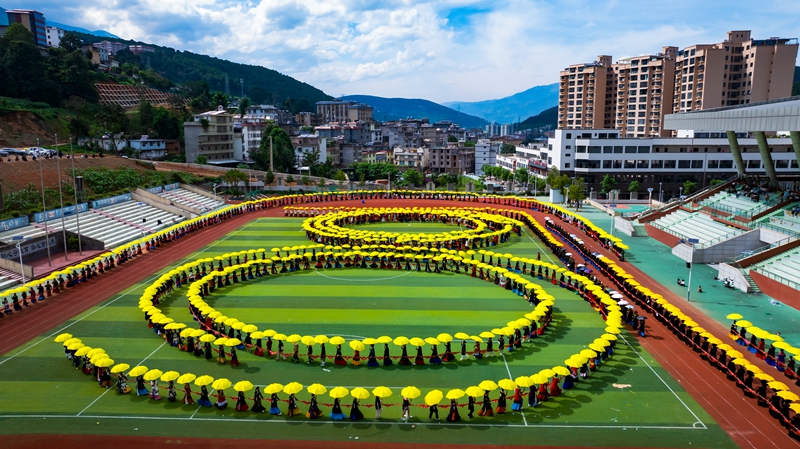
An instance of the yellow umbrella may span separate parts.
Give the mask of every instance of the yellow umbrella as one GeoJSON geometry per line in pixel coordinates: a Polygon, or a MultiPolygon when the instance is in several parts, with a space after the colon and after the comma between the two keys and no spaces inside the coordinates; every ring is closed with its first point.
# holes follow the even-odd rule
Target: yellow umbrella
{"type": "Polygon", "coordinates": [[[77,350],[83,348],[85,345],[82,343],[78,342],[68,345],[67,348],[69,350],[77,350]]]}
{"type": "Polygon", "coordinates": [[[392,342],[392,338],[388,336],[381,336],[376,339],[377,343],[387,344],[391,342],[392,342]]]}
{"type": "Polygon", "coordinates": [[[110,371],[112,374],[116,374],[122,372],[123,372],[129,368],[129,364],[122,363],[113,367],[110,371]]]}
{"type": "Polygon", "coordinates": [[[466,389],[465,394],[471,397],[478,397],[483,395],[485,391],[479,387],[477,386],[471,386],[466,389]]]}
{"type": "Polygon", "coordinates": [[[57,342],[64,342],[72,338],[73,337],[72,334],[66,333],[62,333],[56,337],[54,341],[57,342]]]}
{"type": "Polygon", "coordinates": [[[401,346],[406,345],[409,343],[409,339],[407,337],[401,336],[397,336],[393,341],[394,345],[401,346]]]}
{"type": "Polygon", "coordinates": [[[554,370],[552,369],[544,369],[537,373],[549,379],[550,378],[552,378],[556,374],[554,370]]]}
{"type": "Polygon", "coordinates": [[[200,386],[206,386],[214,382],[214,378],[210,376],[206,375],[204,375],[195,379],[195,385],[200,386]]]}
{"type": "Polygon", "coordinates": [[[514,382],[517,386],[522,387],[530,387],[533,383],[531,377],[527,376],[520,376],[515,379],[514,382]]]}
{"type": "Polygon", "coordinates": [[[317,343],[322,344],[328,343],[329,341],[328,337],[324,335],[319,335],[315,337],[314,338],[314,339],[317,343]]]}
{"type": "Polygon", "coordinates": [[[450,334],[445,333],[440,333],[442,334],[438,334],[436,338],[441,342],[444,343],[452,342],[453,338],[450,334]]]}
{"type": "Polygon", "coordinates": [[[726,318],[732,320],[738,320],[743,318],[744,317],[740,314],[736,313],[733,313],[728,315],[727,314],[726,318]]]}
{"type": "Polygon", "coordinates": [[[513,381],[510,379],[503,379],[498,382],[498,386],[506,390],[512,390],[516,388],[517,384],[513,381]]]}
{"type": "Polygon", "coordinates": [[[212,387],[217,390],[223,390],[231,387],[231,381],[225,378],[221,378],[216,380],[212,383],[212,387]]]}
{"type": "Polygon", "coordinates": [[[384,398],[389,397],[392,395],[392,391],[388,387],[382,386],[378,386],[380,387],[377,387],[372,390],[372,394],[376,396],[377,397],[384,398]]]}
{"type": "Polygon", "coordinates": [[[761,372],[762,373],[755,373],[754,376],[756,378],[767,382],[774,381],[773,377],[765,373],[761,372]]]}
{"type": "Polygon", "coordinates": [[[221,337],[214,340],[214,345],[221,346],[225,345],[228,340],[228,338],[226,337],[221,337]]]}
{"type": "Polygon", "coordinates": [[[478,386],[482,389],[488,391],[492,391],[498,388],[498,385],[493,381],[489,380],[485,380],[478,384],[478,386]]]}
{"type": "Polygon", "coordinates": [[[188,335],[194,338],[196,338],[205,335],[205,331],[201,329],[195,329],[190,331],[192,332],[188,335]]]}
{"type": "Polygon", "coordinates": [[[273,383],[264,387],[264,392],[268,394],[272,394],[282,392],[284,387],[282,384],[278,383],[273,383]]]}
{"type": "Polygon", "coordinates": [[[789,405],[789,408],[795,412],[796,413],[800,414],[800,404],[794,403],[789,405]]]}
{"type": "Polygon", "coordinates": [[[422,339],[418,337],[414,337],[409,340],[409,342],[410,344],[417,347],[420,347],[425,345],[425,341],[422,339]]]}
{"type": "Polygon", "coordinates": [[[401,392],[401,396],[411,399],[417,398],[421,395],[421,391],[417,388],[413,386],[409,386],[407,387],[402,389],[401,392]]]}
{"type": "Polygon", "coordinates": [[[292,334],[286,338],[286,342],[287,341],[291,343],[295,343],[300,341],[302,337],[300,335],[296,334],[292,334]]]}
{"type": "Polygon", "coordinates": [[[129,371],[128,375],[133,377],[137,377],[144,374],[148,371],[148,367],[141,365],[135,367],[129,371]]]}
{"type": "Polygon", "coordinates": [[[264,336],[263,332],[257,331],[255,331],[249,334],[252,339],[260,339],[264,338],[264,336]]]}
{"type": "Polygon", "coordinates": [[[96,355],[90,358],[90,363],[95,364],[101,360],[109,358],[109,355],[104,353],[97,353],[96,355]]]}
{"type": "Polygon", "coordinates": [[[471,337],[467,334],[463,332],[459,332],[454,335],[457,339],[467,340],[471,337]]]}
{"type": "Polygon", "coordinates": [[[80,357],[87,355],[91,350],[92,352],[92,348],[87,346],[84,346],[76,351],[74,355],[80,357]]]}
{"type": "Polygon", "coordinates": [[[357,387],[350,391],[350,395],[355,398],[358,399],[367,399],[370,395],[370,394],[366,389],[359,387],[357,387]]]}
{"type": "Polygon", "coordinates": [[[748,328],[752,326],[752,324],[750,321],[744,320],[740,320],[735,323],[739,326],[744,327],[748,327],[748,328]]]}
{"type": "Polygon", "coordinates": [[[241,340],[237,338],[229,338],[224,342],[225,346],[233,347],[236,346],[243,344],[241,340]]]}
{"type": "Polygon", "coordinates": [[[143,377],[145,381],[149,381],[158,380],[162,375],[164,373],[160,370],[156,369],[152,369],[145,373],[143,377]]]}
{"type": "Polygon", "coordinates": [[[339,336],[335,336],[329,339],[329,343],[333,345],[340,345],[345,343],[345,339],[343,337],[339,336]]]}
{"type": "Polygon", "coordinates": [[[212,334],[205,334],[201,336],[200,335],[199,340],[202,342],[212,342],[216,340],[216,336],[215,336],[212,334]]]}
{"type": "Polygon", "coordinates": [[[790,391],[778,391],[777,395],[782,398],[791,401],[796,401],[800,400],[800,396],[790,391]]]}
{"type": "Polygon", "coordinates": [[[109,358],[105,358],[94,364],[97,366],[101,368],[102,368],[108,367],[114,364],[114,360],[109,358]]]}
{"type": "Polygon", "coordinates": [[[250,324],[249,325],[245,325],[241,330],[244,332],[248,333],[252,333],[258,331],[258,330],[257,326],[250,324]]]}
{"type": "Polygon", "coordinates": [[[336,387],[332,389],[329,393],[329,396],[335,399],[340,399],[346,397],[349,393],[348,389],[340,386],[341,387],[336,387]]]}
{"type": "Polygon", "coordinates": [[[197,376],[191,373],[186,373],[177,378],[177,382],[182,384],[186,384],[191,382],[196,379],[197,376]]]}
{"type": "Polygon", "coordinates": [[[295,394],[303,390],[303,385],[297,382],[292,382],[283,387],[283,391],[287,394],[295,394]]]}
{"type": "Polygon", "coordinates": [[[491,338],[495,337],[495,334],[491,333],[493,332],[486,331],[484,331],[480,333],[479,336],[483,338],[491,338]]]}
{"type": "Polygon", "coordinates": [[[173,371],[169,371],[165,373],[160,377],[160,380],[166,382],[173,381],[179,378],[180,376],[179,372],[173,371]]]}
{"type": "Polygon", "coordinates": [[[443,398],[443,393],[439,390],[433,390],[426,394],[424,400],[425,404],[429,406],[434,406],[439,404],[443,398]]]}
{"type": "Polygon", "coordinates": [[[236,383],[233,387],[234,390],[238,392],[245,392],[250,390],[254,388],[254,386],[251,382],[244,380],[246,381],[241,381],[236,383]]]}
{"type": "Polygon", "coordinates": [[[570,370],[563,366],[558,366],[553,368],[554,373],[559,374],[557,375],[565,376],[570,374],[570,370]]]}
{"type": "Polygon", "coordinates": [[[439,344],[440,344],[439,340],[435,338],[431,337],[427,337],[424,341],[430,345],[435,346],[439,344]]]}
{"type": "MultiPolygon", "coordinates": [[[[573,357],[576,357],[574,356],[566,360],[565,361],[565,365],[572,368],[577,368],[584,364],[583,360],[579,360],[573,357]]],[[[580,357],[580,355],[577,356],[580,357]]]]}
{"type": "Polygon", "coordinates": [[[541,374],[533,374],[535,375],[530,376],[530,378],[533,384],[539,385],[544,384],[548,382],[548,378],[541,374]]]}
{"type": "Polygon", "coordinates": [[[175,322],[167,324],[164,328],[164,329],[169,330],[177,330],[182,329],[186,327],[186,324],[182,323],[173,323],[175,322]]]}
{"type": "Polygon", "coordinates": [[[358,351],[363,351],[365,348],[365,346],[361,341],[355,340],[351,341],[350,341],[349,345],[353,350],[358,351]]]}
{"type": "Polygon", "coordinates": [[[450,390],[449,390],[445,397],[448,399],[455,400],[462,398],[466,393],[463,390],[459,389],[452,389],[450,390]]]}
{"type": "Polygon", "coordinates": [[[323,394],[327,392],[327,388],[319,383],[315,383],[307,387],[307,391],[312,394],[319,395],[323,394]]]}
{"type": "Polygon", "coordinates": [[[86,355],[87,357],[92,358],[95,356],[99,354],[103,354],[107,351],[101,348],[95,348],[89,350],[86,355]]]}
{"type": "Polygon", "coordinates": [[[180,337],[185,338],[192,336],[192,333],[196,331],[196,329],[189,328],[185,328],[179,333],[180,337]]]}
{"type": "Polygon", "coordinates": [[[775,390],[789,390],[788,386],[787,386],[783,383],[779,381],[769,381],[767,385],[771,388],[775,390]]]}

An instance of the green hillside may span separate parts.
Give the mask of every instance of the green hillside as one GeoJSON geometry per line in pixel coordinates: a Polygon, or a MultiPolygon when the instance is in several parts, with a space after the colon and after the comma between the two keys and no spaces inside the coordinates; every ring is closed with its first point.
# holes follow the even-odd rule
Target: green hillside
{"type": "Polygon", "coordinates": [[[553,129],[555,129],[557,124],[557,115],[558,107],[554,106],[526,119],[517,126],[518,129],[532,129],[543,128],[549,126],[553,129]]]}
{"type": "MultiPolygon", "coordinates": [[[[141,58],[142,66],[149,65],[154,70],[174,83],[184,83],[196,81],[206,81],[212,91],[224,91],[226,73],[228,77],[231,93],[237,97],[240,90],[239,79],[244,79],[244,93],[255,103],[283,104],[285,100],[290,98],[299,102],[305,99],[309,106],[301,110],[309,110],[318,101],[331,99],[331,97],[315,87],[273,70],[264,67],[237,63],[209,56],[136,41],[120,39],[111,39],[115,42],[121,42],[129,45],[138,44],[150,46],[155,49],[155,53],[144,53],[141,58]]],[[[76,33],[86,43],[96,43],[110,38],[80,33],[76,33]]]]}
{"type": "Polygon", "coordinates": [[[376,120],[385,121],[407,118],[426,118],[432,122],[447,120],[466,128],[483,127],[488,123],[484,119],[463,113],[442,105],[423,99],[389,98],[366,95],[351,95],[342,97],[343,100],[352,100],[373,106],[373,116],[376,120]]]}

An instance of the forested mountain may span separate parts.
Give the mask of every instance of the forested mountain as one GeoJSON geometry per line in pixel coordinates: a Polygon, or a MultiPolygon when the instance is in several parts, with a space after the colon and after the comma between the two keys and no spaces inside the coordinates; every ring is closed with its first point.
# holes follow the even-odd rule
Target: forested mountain
{"type": "Polygon", "coordinates": [[[349,95],[341,98],[345,100],[352,100],[373,106],[373,116],[375,120],[383,121],[407,118],[428,118],[431,123],[443,120],[447,120],[466,128],[482,127],[488,124],[484,119],[459,112],[448,107],[423,99],[389,98],[366,95],[349,95]]]}

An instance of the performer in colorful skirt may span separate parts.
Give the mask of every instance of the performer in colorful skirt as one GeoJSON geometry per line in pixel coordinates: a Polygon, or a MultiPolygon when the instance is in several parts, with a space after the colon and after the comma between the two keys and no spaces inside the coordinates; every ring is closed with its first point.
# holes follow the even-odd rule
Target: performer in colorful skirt
{"type": "Polygon", "coordinates": [[[523,400],[521,391],[520,387],[516,387],[514,393],[512,407],[512,411],[519,411],[522,409],[523,405],[523,400]]]}
{"type": "Polygon", "coordinates": [[[149,391],[146,387],[142,376],[137,376],[136,378],[137,392],[137,396],[145,396],[149,395],[149,391]]]}
{"type": "Polygon", "coordinates": [[[460,421],[461,418],[458,410],[458,406],[456,401],[455,399],[451,399],[449,412],[446,421],[451,422],[455,422],[460,421]]]}
{"type": "Polygon", "coordinates": [[[358,399],[354,398],[351,407],[350,416],[350,420],[355,421],[357,421],[364,418],[364,414],[360,411],[359,407],[359,403],[358,399]]]}
{"type": "Polygon", "coordinates": [[[496,413],[499,414],[504,414],[506,411],[507,406],[507,402],[506,398],[507,398],[505,390],[502,388],[500,388],[500,395],[497,401],[496,413]]]}
{"type": "Polygon", "coordinates": [[[282,414],[279,408],[278,403],[279,399],[277,393],[273,393],[271,394],[270,403],[270,408],[269,410],[270,414],[275,415],[280,415],[282,414]]]}
{"type": "Polygon", "coordinates": [[[201,386],[201,390],[200,397],[197,401],[198,405],[206,407],[212,407],[212,403],[209,398],[209,393],[206,386],[201,386]]]}
{"type": "Polygon", "coordinates": [[[252,411],[256,413],[264,413],[267,409],[262,405],[263,396],[261,392],[260,387],[256,387],[254,391],[252,411]]]}
{"type": "Polygon", "coordinates": [[[244,393],[244,392],[239,391],[241,392],[238,392],[237,401],[235,406],[235,410],[241,412],[249,410],[249,406],[246,401],[244,393]]]}
{"type": "Polygon", "coordinates": [[[329,417],[333,420],[339,421],[344,420],[346,416],[342,412],[339,398],[335,398],[331,413],[330,413],[329,417]]]}
{"type": "Polygon", "coordinates": [[[493,416],[494,414],[490,397],[488,391],[485,391],[484,395],[481,409],[478,413],[479,416],[493,416]]]}

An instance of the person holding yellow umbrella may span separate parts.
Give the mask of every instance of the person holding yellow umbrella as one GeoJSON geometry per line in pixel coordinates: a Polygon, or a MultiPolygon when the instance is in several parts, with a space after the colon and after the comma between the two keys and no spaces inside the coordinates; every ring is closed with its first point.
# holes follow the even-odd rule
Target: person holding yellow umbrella
{"type": "Polygon", "coordinates": [[[342,411],[340,401],[340,399],[348,395],[349,391],[343,387],[337,387],[332,389],[329,395],[334,399],[334,403],[332,407],[331,413],[329,415],[330,419],[337,421],[343,421],[346,417],[342,411]]]}
{"type": "Polygon", "coordinates": [[[449,422],[456,422],[461,420],[460,413],[459,415],[457,400],[465,395],[465,391],[458,389],[453,389],[448,392],[446,396],[450,401],[450,407],[446,421],[449,422]]]}
{"type": "Polygon", "coordinates": [[[363,414],[359,408],[359,400],[369,398],[369,393],[366,389],[359,387],[353,389],[350,393],[353,398],[353,401],[351,405],[350,418],[351,421],[357,421],[364,418],[363,414]]]}
{"type": "Polygon", "coordinates": [[[297,400],[295,394],[302,390],[303,386],[297,382],[293,382],[287,385],[282,389],[285,393],[289,394],[288,403],[287,416],[290,417],[301,414],[300,410],[297,404],[297,400]]]}

